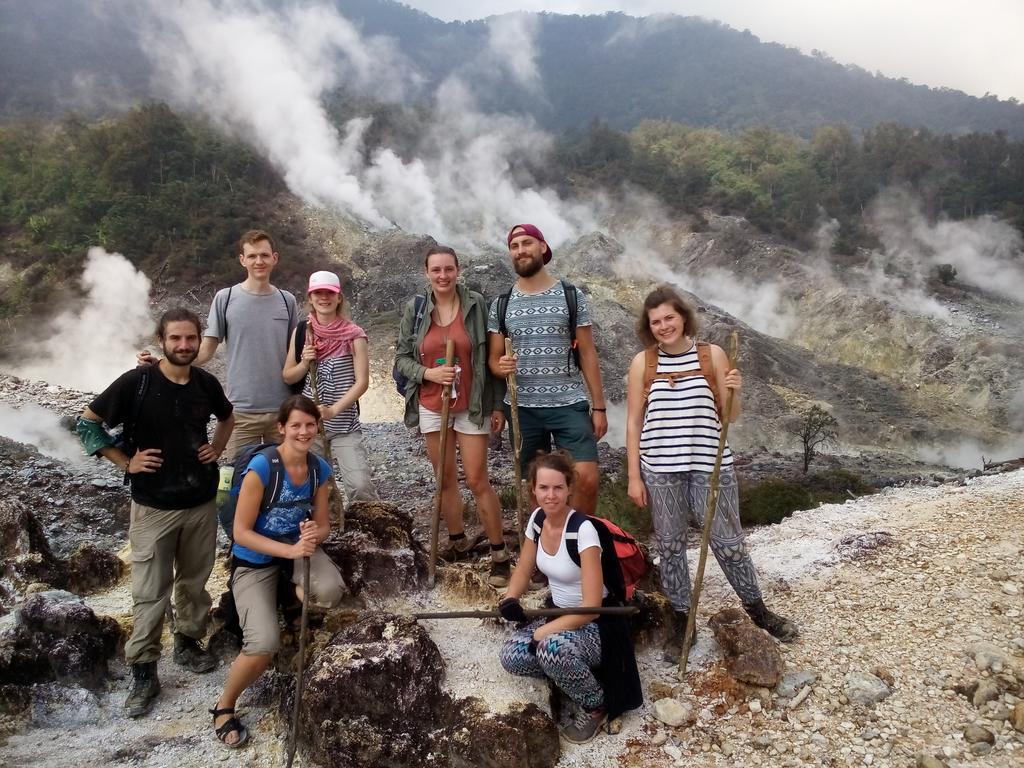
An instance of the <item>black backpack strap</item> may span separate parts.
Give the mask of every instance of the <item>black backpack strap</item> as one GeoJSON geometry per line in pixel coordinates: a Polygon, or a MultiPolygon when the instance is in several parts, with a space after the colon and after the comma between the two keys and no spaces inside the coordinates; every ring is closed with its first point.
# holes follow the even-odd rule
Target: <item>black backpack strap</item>
{"type": "Polygon", "coordinates": [[[566,545],[568,554],[576,566],[581,568],[581,561],[578,543],[578,534],[582,523],[588,518],[583,514],[573,510],[566,524],[566,545]]]}
{"type": "Polygon", "coordinates": [[[310,498],[315,498],[318,489],[323,481],[320,474],[320,462],[317,456],[310,451],[307,455],[307,470],[311,489],[310,498]]]}
{"type": "Polygon", "coordinates": [[[265,485],[260,509],[264,511],[274,506],[278,500],[283,486],[284,474],[283,465],[276,445],[271,445],[258,452],[267,459],[269,470],[268,483],[265,485]]]}
{"type": "Polygon", "coordinates": [[[150,364],[138,365],[139,375],[139,380],[133,398],[131,411],[129,421],[125,424],[124,429],[126,433],[127,442],[130,448],[134,449],[136,445],[135,432],[145,396],[148,390],[152,373],[150,364]]]}
{"type": "Polygon", "coordinates": [[[511,295],[514,289],[514,283],[507,293],[499,296],[497,300],[497,313],[499,328],[499,332],[504,336],[508,337],[508,332],[506,322],[506,317],[508,305],[510,301],[511,295]]]}
{"type": "Polygon", "coordinates": [[[416,334],[424,316],[424,311],[426,304],[426,296],[418,293],[414,298],[414,317],[413,330],[416,334]]]}
{"type": "Polygon", "coordinates": [[[537,537],[536,541],[539,547],[539,539],[545,519],[545,513],[543,509],[538,507],[533,516],[533,526],[536,537],[537,537]]]}
{"type": "Polygon", "coordinates": [[[217,307],[220,332],[221,332],[221,336],[226,343],[227,339],[227,309],[230,299],[233,286],[229,286],[223,305],[217,307]]]}
{"type": "Polygon", "coordinates": [[[577,340],[578,302],[578,290],[574,284],[563,279],[560,280],[566,301],[569,319],[570,343],[570,360],[575,363],[577,369],[580,368],[579,350],[577,340]]]}
{"type": "Polygon", "coordinates": [[[296,363],[301,361],[302,348],[304,347],[308,321],[307,319],[303,319],[297,322],[295,333],[295,359],[296,363]]]}
{"type": "Polygon", "coordinates": [[[286,337],[285,344],[286,348],[290,340],[291,330],[295,320],[294,309],[288,302],[284,292],[281,288],[278,288],[279,293],[285,306],[288,319],[288,327],[286,331],[286,337]]]}

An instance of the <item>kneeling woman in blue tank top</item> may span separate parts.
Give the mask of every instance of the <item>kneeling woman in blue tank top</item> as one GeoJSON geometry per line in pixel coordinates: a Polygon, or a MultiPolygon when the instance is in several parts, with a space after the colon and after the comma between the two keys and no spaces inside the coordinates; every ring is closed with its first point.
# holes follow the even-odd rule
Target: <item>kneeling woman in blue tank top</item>
{"type": "Polygon", "coordinates": [[[318,432],[320,414],[314,402],[302,395],[288,397],[278,411],[277,425],[283,441],[276,448],[282,464],[282,487],[277,501],[267,509],[261,509],[262,495],[271,475],[270,461],[262,453],[254,456],[243,475],[234,520],[232,553],[234,560],[231,588],[243,631],[243,647],[230,668],[223,693],[212,711],[217,737],[229,747],[239,747],[248,740],[248,733],[234,715],[237,697],[264,672],[280,645],[276,599],[279,569],[288,568],[301,599],[302,569],[294,563],[306,557],[310,558],[310,604],[324,609],[338,605],[346,590],[340,571],[318,545],[330,534],[327,481],[332,470],[320,456],[313,456],[319,468],[319,482],[313,494],[308,455],[318,432]]]}
{"type": "Polygon", "coordinates": [[[598,607],[608,603],[609,592],[605,585],[602,566],[602,546],[596,526],[587,519],[580,524],[577,537],[579,565],[574,562],[567,547],[567,524],[571,516],[581,514],[570,507],[569,500],[575,475],[573,459],[565,452],[540,455],[530,466],[528,480],[539,505],[530,518],[520,558],[499,609],[505,619],[521,624],[500,651],[501,664],[512,674],[548,678],[577,705],[573,723],[562,730],[562,737],[573,743],[589,742],[609,717],[614,717],[641,704],[640,686],[627,623],[623,617],[576,614],[529,622],[518,600],[527,589],[535,567],[548,577],[553,606],[563,608],[598,607]]]}

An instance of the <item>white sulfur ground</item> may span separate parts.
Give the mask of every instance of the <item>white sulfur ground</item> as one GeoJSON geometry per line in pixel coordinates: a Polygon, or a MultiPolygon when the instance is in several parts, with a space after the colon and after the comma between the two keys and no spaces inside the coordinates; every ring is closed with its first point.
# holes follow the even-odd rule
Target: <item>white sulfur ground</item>
{"type": "MultiPolygon", "coordinates": [[[[1024,739],[1003,727],[994,751],[984,760],[965,753],[955,730],[975,716],[969,705],[930,682],[929,656],[944,654],[941,664],[956,671],[961,647],[974,636],[1008,647],[1023,635],[1019,599],[996,583],[990,596],[985,574],[977,569],[1005,568],[1005,582],[1023,586],[1021,513],[1024,502],[1024,470],[940,487],[890,489],[876,496],[801,512],[781,524],[753,532],[748,539],[770,606],[795,618],[805,630],[802,640],[784,651],[791,668],[816,667],[823,679],[802,708],[806,721],[769,708],[756,717],[744,704],[690,729],[666,729],[651,718],[651,703],[625,717],[621,734],[580,747],[565,746],[559,766],[630,766],[821,765],[872,765],[882,768],[909,765],[918,749],[945,749],[949,765],[1020,766],[1024,739]],[[873,659],[885,664],[898,679],[896,693],[872,714],[840,704],[841,671],[870,664],[873,659]],[[893,551],[850,564],[837,555],[837,544],[847,535],[886,531],[894,537],[893,551]],[[965,635],[956,632],[959,614],[947,598],[967,583],[973,590],[965,635]],[[879,729],[879,738],[859,740],[849,728],[879,729]],[[774,746],[753,748],[750,743],[760,734],[771,734],[774,746]],[[874,631],[858,640],[858,627],[875,622],[874,631]],[[733,756],[721,752],[726,741],[733,756]]],[[[249,703],[246,719],[253,727],[254,746],[236,753],[224,749],[214,740],[205,710],[214,701],[223,682],[225,667],[200,678],[178,670],[165,655],[160,670],[165,690],[152,717],[134,721],[123,718],[120,708],[127,682],[117,683],[98,697],[83,691],[65,696],[49,711],[37,707],[33,726],[0,745],[0,766],[41,766],[274,766],[284,764],[280,722],[265,705],[249,703]]],[[[535,681],[507,676],[499,666],[496,654],[506,633],[500,626],[475,620],[425,622],[447,663],[446,686],[454,696],[479,695],[496,711],[525,700],[546,708],[546,688],[535,681]]],[[[645,688],[673,686],[698,709],[712,705],[676,682],[675,672],[649,648],[639,656],[645,688]]],[[[709,559],[701,616],[736,602],[714,561],[709,559]]],[[[124,616],[131,608],[125,584],[88,600],[100,612],[124,616]]],[[[703,620],[692,659],[695,670],[706,670],[718,657],[703,620]]],[[[468,606],[441,590],[414,597],[415,608],[449,609],[468,606]]]]}

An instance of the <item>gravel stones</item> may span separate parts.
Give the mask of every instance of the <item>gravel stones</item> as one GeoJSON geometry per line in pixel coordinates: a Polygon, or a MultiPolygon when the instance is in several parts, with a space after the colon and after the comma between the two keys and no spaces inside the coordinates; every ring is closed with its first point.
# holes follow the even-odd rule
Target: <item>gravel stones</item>
{"type": "Polygon", "coordinates": [[[892,692],[891,688],[883,681],[873,674],[856,671],[847,674],[845,679],[844,694],[851,702],[865,706],[872,706],[890,696],[892,692]]]}
{"type": "Polygon", "coordinates": [[[995,741],[995,736],[993,732],[988,729],[976,724],[971,724],[966,726],[963,732],[964,737],[967,743],[972,744],[982,742],[993,744],[995,741]]]}
{"type": "Polygon", "coordinates": [[[793,672],[787,673],[775,688],[775,692],[782,698],[792,699],[803,687],[814,684],[818,678],[817,672],[813,670],[801,670],[793,672]]]}
{"type": "Polygon", "coordinates": [[[654,713],[656,718],[663,723],[671,727],[679,727],[696,720],[693,708],[684,704],[673,698],[663,698],[656,701],[654,705],[654,713]]]}
{"type": "Polygon", "coordinates": [[[998,699],[1000,692],[998,685],[991,680],[983,680],[978,683],[977,688],[971,698],[974,706],[980,708],[988,702],[998,699]]]}
{"type": "Polygon", "coordinates": [[[1020,733],[1024,733],[1024,702],[1020,702],[1015,705],[1010,720],[1010,722],[1013,728],[1020,733]]]}

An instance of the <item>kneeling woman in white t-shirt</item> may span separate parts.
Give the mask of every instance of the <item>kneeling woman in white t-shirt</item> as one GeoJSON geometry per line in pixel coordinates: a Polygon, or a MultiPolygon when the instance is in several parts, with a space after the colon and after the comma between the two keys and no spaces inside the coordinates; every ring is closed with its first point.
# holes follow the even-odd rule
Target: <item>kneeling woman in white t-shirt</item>
{"type": "Polygon", "coordinates": [[[597,607],[607,603],[609,592],[603,580],[602,547],[598,530],[590,520],[581,522],[578,532],[579,566],[573,561],[566,546],[566,524],[576,512],[568,505],[575,473],[573,460],[567,453],[557,452],[539,456],[530,467],[528,479],[539,505],[530,518],[520,558],[499,609],[505,619],[521,624],[500,651],[501,664],[512,674],[550,678],[576,705],[575,721],[561,732],[564,738],[576,744],[590,741],[609,717],[614,717],[641,704],[638,674],[625,618],[604,616],[600,622],[597,614],[577,614],[528,622],[518,599],[527,589],[535,567],[548,577],[553,605],[562,608],[597,607]],[[542,525],[536,524],[543,510],[542,525]]]}

